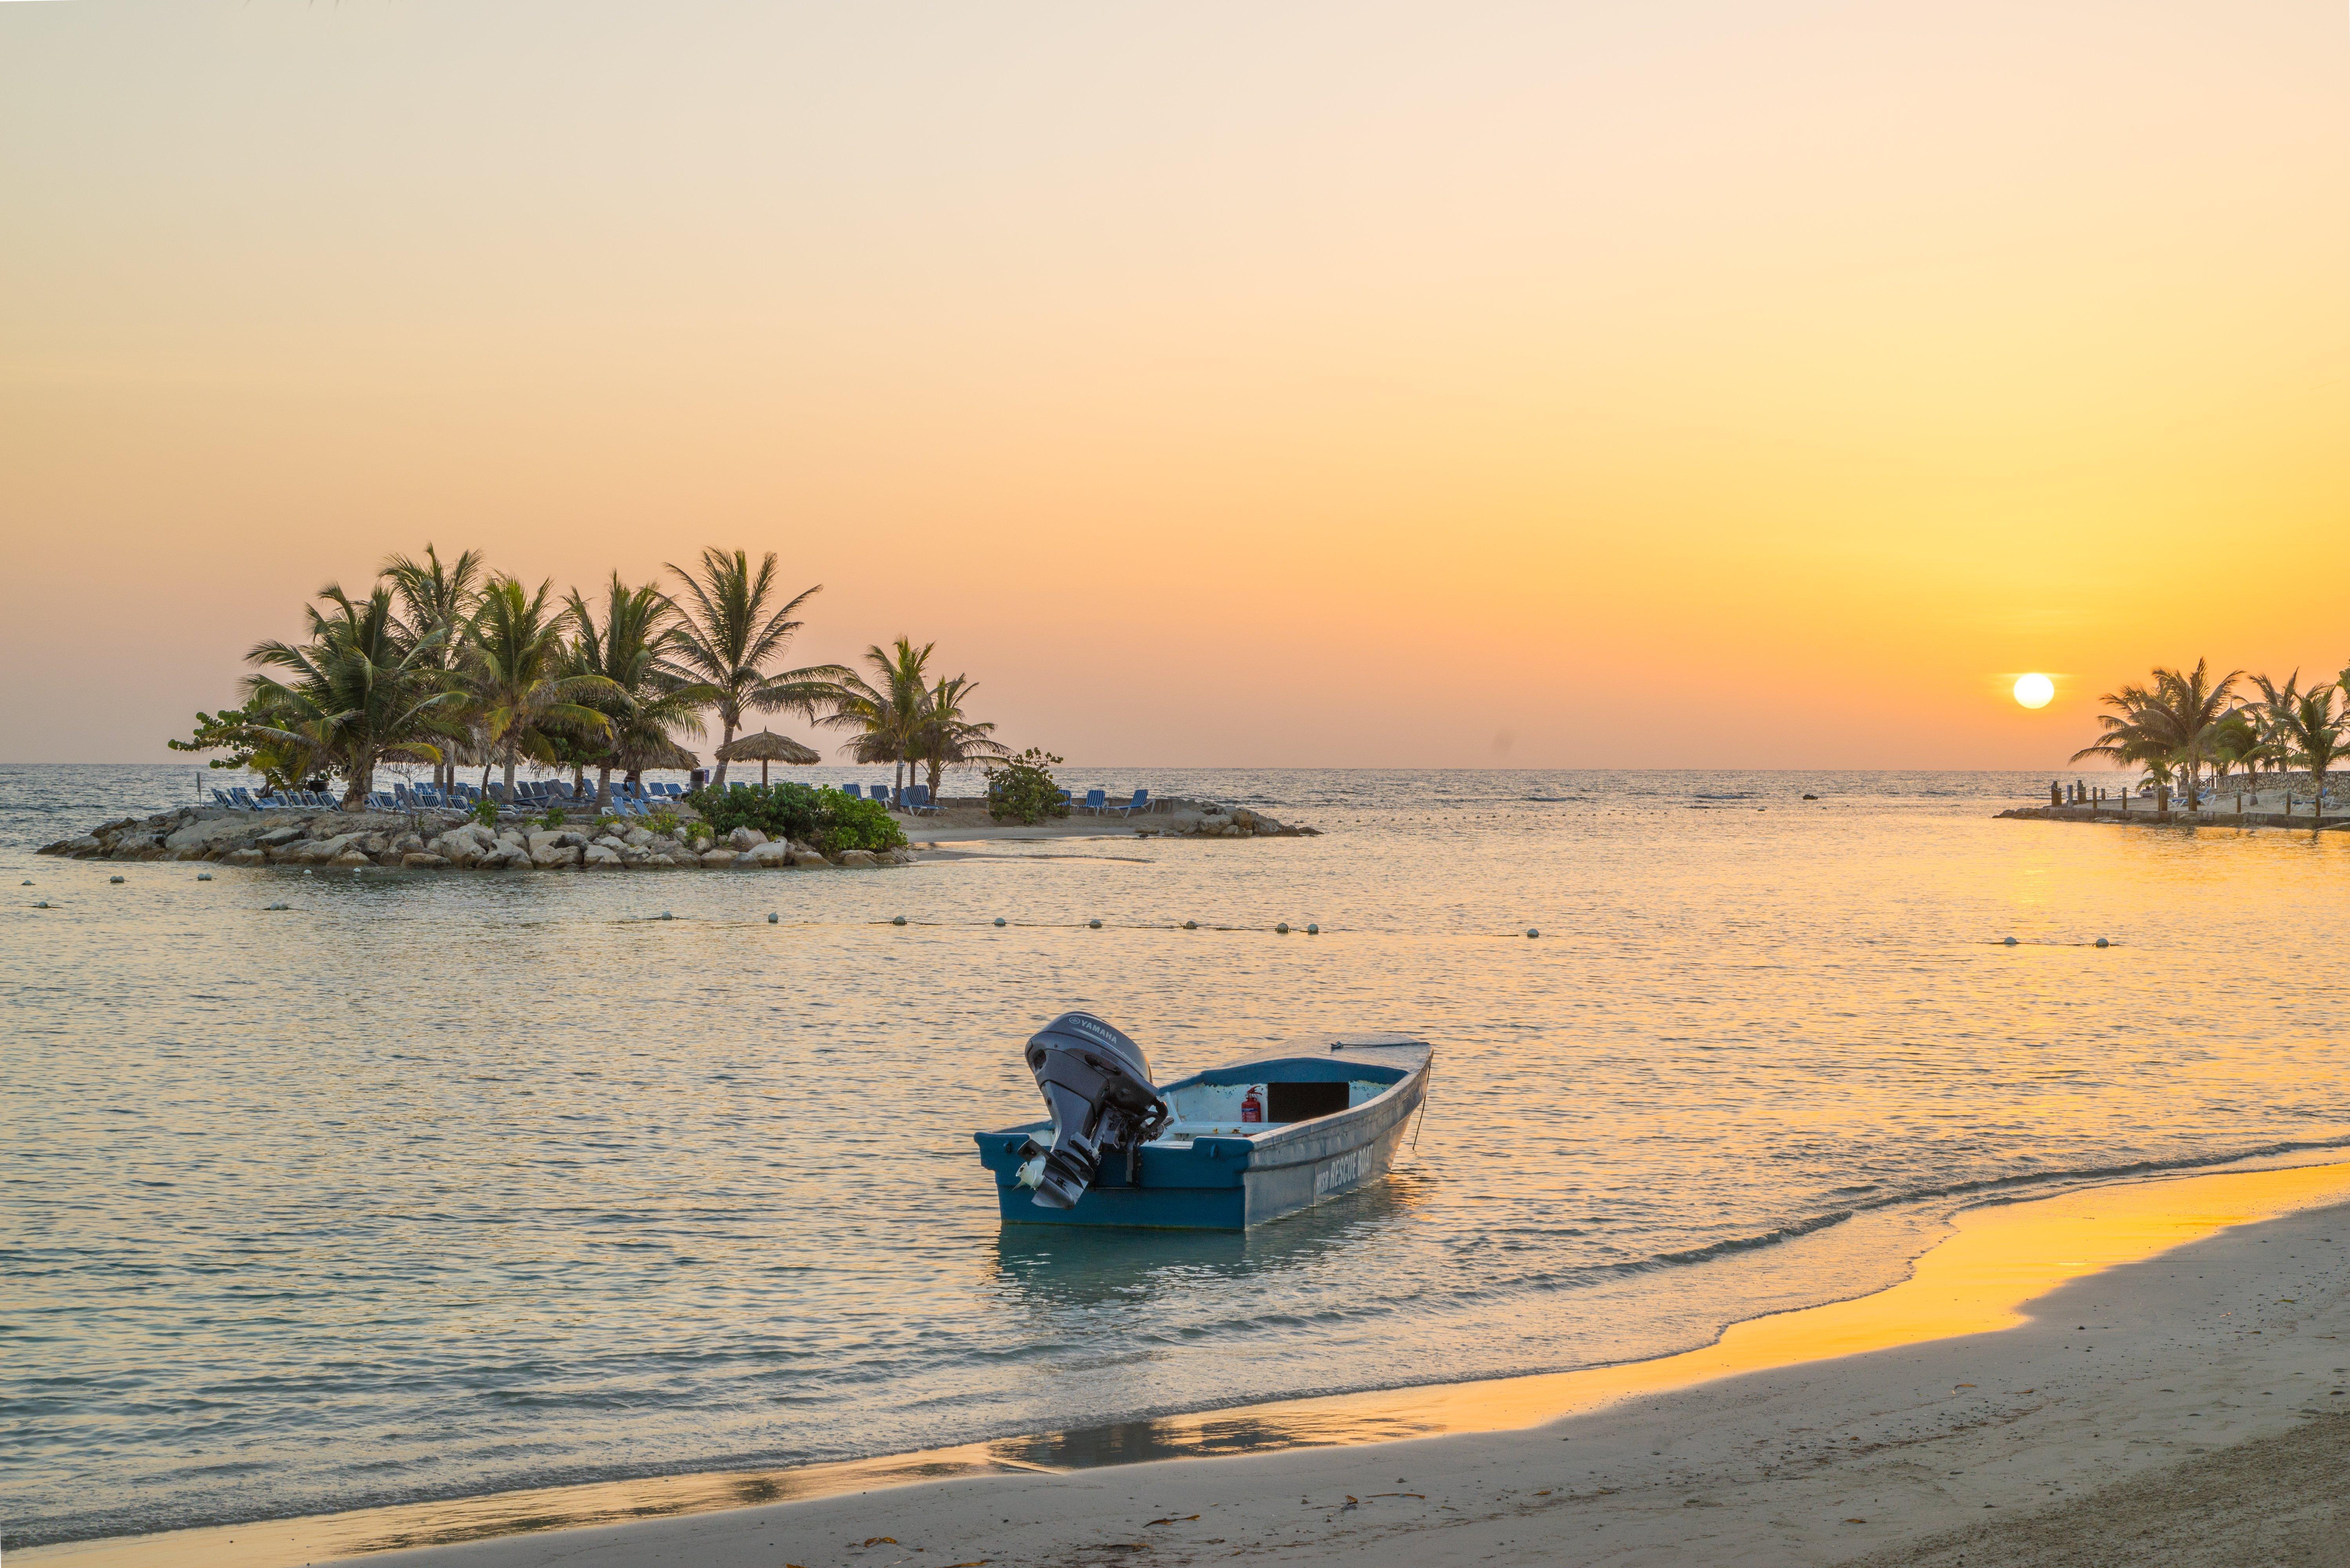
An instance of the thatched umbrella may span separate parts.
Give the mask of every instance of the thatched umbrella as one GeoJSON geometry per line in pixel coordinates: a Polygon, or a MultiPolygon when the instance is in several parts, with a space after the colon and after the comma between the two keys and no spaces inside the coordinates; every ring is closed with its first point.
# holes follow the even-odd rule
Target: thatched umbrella
{"type": "Polygon", "coordinates": [[[792,739],[764,730],[755,733],[743,736],[718,749],[714,755],[722,763],[761,761],[763,786],[767,784],[769,763],[778,762],[797,765],[814,764],[822,760],[818,753],[792,739]]]}
{"type": "Polygon", "coordinates": [[[698,756],[664,736],[642,745],[630,745],[624,742],[619,749],[619,763],[624,770],[632,773],[649,770],[691,772],[701,765],[698,756]]]}

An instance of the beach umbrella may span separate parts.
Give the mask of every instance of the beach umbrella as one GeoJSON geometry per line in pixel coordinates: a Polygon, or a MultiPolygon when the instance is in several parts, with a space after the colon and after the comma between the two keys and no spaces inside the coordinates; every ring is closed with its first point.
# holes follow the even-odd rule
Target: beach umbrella
{"type": "Polygon", "coordinates": [[[638,772],[650,770],[690,772],[702,766],[696,754],[664,736],[638,744],[624,742],[619,748],[618,763],[624,771],[638,772]]]}
{"type": "Polygon", "coordinates": [[[794,740],[764,730],[755,733],[743,736],[719,749],[714,754],[719,761],[728,763],[759,760],[762,765],[762,785],[767,784],[770,763],[780,762],[795,765],[815,764],[821,760],[818,753],[794,740]]]}

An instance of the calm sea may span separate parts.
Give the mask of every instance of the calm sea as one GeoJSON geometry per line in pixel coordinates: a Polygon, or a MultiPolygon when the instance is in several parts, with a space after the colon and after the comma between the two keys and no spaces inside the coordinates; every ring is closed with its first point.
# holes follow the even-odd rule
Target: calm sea
{"type": "Polygon", "coordinates": [[[2350,946],[2350,836],[2167,834],[1991,820],[2046,781],[2002,774],[1066,772],[1065,783],[1211,795],[1323,827],[1324,837],[1254,842],[1051,844],[882,874],[360,874],[57,862],[31,849],[105,817],[187,800],[190,768],[0,767],[5,1158],[0,1171],[0,1523],[10,1545],[580,1480],[851,1457],[1293,1395],[1567,1367],[1691,1346],[1738,1316],[1860,1292],[1894,1279],[1968,1193],[2350,1139],[2333,981],[2350,946]],[[1018,1047],[1041,1020],[1073,1005],[1097,1010],[1142,1041],[1163,1078],[1308,1028],[1406,1027],[1440,1043],[1430,1107],[1412,1158],[1385,1184],[1242,1238],[1004,1230],[968,1135],[1039,1114],[1018,1047]]]}

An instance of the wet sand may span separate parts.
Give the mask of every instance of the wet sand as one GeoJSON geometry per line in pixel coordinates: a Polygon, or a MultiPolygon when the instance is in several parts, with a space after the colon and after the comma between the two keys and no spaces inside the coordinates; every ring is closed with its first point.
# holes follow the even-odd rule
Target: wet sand
{"type": "Polygon", "coordinates": [[[2350,1529],[2350,1166],[2141,1181],[1968,1211],[1907,1282],[1872,1296],[1740,1324],[1706,1349],[1621,1367],[1284,1404],[816,1469],[586,1487],[29,1552],[22,1559],[105,1568],[134,1563],[283,1564],[373,1553],[388,1568],[522,1568],[680,1563],[754,1565],[1274,1562],[1739,1563],[2339,1563],[2350,1529]],[[1151,1459],[1240,1449],[1240,1457],[1151,1459]]]}

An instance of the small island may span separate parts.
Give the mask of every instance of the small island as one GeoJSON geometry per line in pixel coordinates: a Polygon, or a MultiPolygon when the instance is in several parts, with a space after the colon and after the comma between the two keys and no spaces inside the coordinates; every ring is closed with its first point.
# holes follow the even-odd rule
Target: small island
{"type": "Polygon", "coordinates": [[[167,742],[260,785],[212,790],[215,804],[106,823],[39,851],[74,858],[207,860],[229,865],[463,869],[865,868],[912,863],[911,830],[939,841],[1104,835],[1240,838],[1311,834],[1243,808],[1191,800],[1071,798],[1051,772],[1063,760],[1034,746],[1015,754],[971,708],[977,681],[933,672],[934,644],[870,645],[858,670],[834,663],[778,670],[817,586],[786,597],[775,555],[707,547],[692,567],[670,565],[676,590],[611,577],[597,599],[490,570],[474,550],[445,562],[429,544],[421,557],[390,556],[363,596],[328,583],[306,607],[307,639],[255,644],[241,708],[197,715],[192,735],[167,742]],[[816,749],[753,724],[754,714],[782,711],[842,735],[848,762],[889,769],[889,783],[827,788],[770,780],[770,769],[820,763],[816,749]],[[983,767],[984,795],[943,798],[946,769],[983,767]],[[721,734],[710,772],[680,739],[705,734],[713,720],[721,734]],[[647,772],[687,772],[694,788],[643,782],[647,772]],[[756,763],[759,784],[728,780],[728,767],[756,763]],[[518,779],[524,766],[554,775],[550,783],[518,779]],[[383,789],[378,774],[418,775],[383,789]]]}

